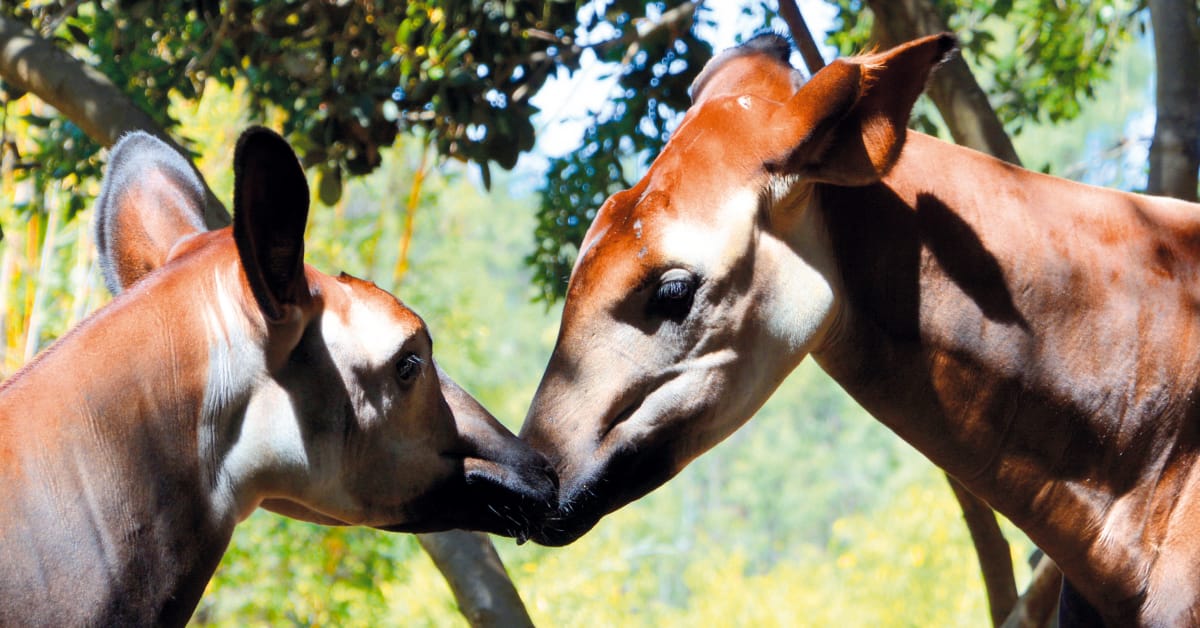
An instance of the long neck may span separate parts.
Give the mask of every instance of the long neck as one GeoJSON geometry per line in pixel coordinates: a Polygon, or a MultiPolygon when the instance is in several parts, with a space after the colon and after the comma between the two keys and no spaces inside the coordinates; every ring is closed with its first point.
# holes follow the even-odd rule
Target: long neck
{"type": "Polygon", "coordinates": [[[1200,294],[1194,286],[1200,224],[1196,207],[1079,185],[1017,169],[1001,162],[913,133],[899,164],[883,183],[866,188],[821,188],[818,202],[838,258],[844,298],[835,333],[814,357],[864,407],[1031,535],[1083,591],[1114,600],[1133,599],[1144,591],[1143,577],[1188,475],[1181,470],[1196,456],[1198,442],[1195,388],[1200,378],[1200,294]]]}
{"type": "Polygon", "coordinates": [[[205,394],[205,378],[209,357],[199,316],[178,304],[195,304],[176,284],[151,278],[87,320],[0,388],[0,494],[6,507],[0,513],[0,554],[7,556],[0,574],[0,624],[103,625],[183,624],[189,617],[230,538],[235,521],[211,507],[212,473],[200,460],[197,430],[205,394]]]}

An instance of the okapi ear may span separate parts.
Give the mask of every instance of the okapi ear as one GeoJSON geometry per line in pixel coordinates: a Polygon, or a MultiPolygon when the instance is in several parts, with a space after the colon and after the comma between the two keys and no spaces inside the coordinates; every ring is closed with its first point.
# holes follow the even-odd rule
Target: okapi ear
{"type": "Polygon", "coordinates": [[[848,186],[866,185],[877,181],[888,172],[898,159],[906,137],[907,123],[914,103],[924,89],[930,75],[955,50],[956,40],[952,34],[944,33],[916,40],[883,52],[837,60],[818,72],[776,114],[771,126],[794,138],[791,151],[781,165],[784,171],[801,174],[810,179],[848,186]]]}
{"type": "Polygon", "coordinates": [[[174,245],[186,237],[206,230],[204,223],[205,189],[190,165],[176,150],[152,135],[138,131],[123,136],[110,151],[108,166],[97,202],[94,226],[99,258],[107,286],[114,296],[166,262],[174,245]]]}
{"type": "Polygon", "coordinates": [[[304,237],[309,201],[309,189],[302,169],[293,151],[283,138],[267,128],[254,127],[244,132],[238,142],[234,161],[235,181],[233,230],[241,262],[249,284],[261,310],[269,322],[284,322],[287,306],[301,303],[308,295],[303,269],[304,237]]]}

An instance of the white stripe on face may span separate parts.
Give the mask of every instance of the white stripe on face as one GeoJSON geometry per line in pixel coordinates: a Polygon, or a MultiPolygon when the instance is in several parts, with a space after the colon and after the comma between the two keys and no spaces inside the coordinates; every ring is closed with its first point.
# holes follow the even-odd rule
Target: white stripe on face
{"type": "Polygon", "coordinates": [[[396,316],[397,306],[389,295],[380,290],[378,295],[362,293],[370,284],[357,281],[353,283],[335,282],[349,304],[343,316],[327,310],[321,321],[322,333],[339,369],[360,372],[374,372],[384,367],[395,358],[399,350],[416,330],[410,325],[396,316]]]}
{"type": "Polygon", "coordinates": [[[752,241],[758,203],[758,196],[748,191],[742,191],[727,199],[702,221],[690,216],[667,220],[662,219],[651,222],[644,228],[645,240],[649,242],[657,241],[656,247],[662,260],[687,266],[704,276],[718,277],[728,274],[732,266],[743,258],[752,241]]]}

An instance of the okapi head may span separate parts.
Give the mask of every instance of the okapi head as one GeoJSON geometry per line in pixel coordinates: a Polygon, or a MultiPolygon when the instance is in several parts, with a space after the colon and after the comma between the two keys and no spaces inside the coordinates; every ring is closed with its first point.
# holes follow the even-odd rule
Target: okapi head
{"type": "Polygon", "coordinates": [[[586,234],[570,279],[558,340],[527,417],[521,436],[554,463],[561,482],[559,511],[534,536],[545,544],[567,544],[590,529],[602,516],[656,488],[748,420],[800,360],[820,347],[838,312],[839,288],[826,234],[807,206],[821,183],[855,187],[879,181],[895,163],[904,144],[909,113],[930,74],[955,44],[951,36],[928,37],[884,52],[837,60],[807,81],[789,63],[790,44],[778,36],[760,36],[711,60],[692,86],[692,104],[672,138],[637,185],[606,200],[586,234]]]}
{"type": "MultiPolygon", "coordinates": [[[[299,163],[283,138],[259,127],[242,135],[235,155],[234,225],[210,232],[203,227],[204,189],[187,163],[167,145],[144,133],[129,134],[114,148],[98,209],[97,238],[106,281],[119,300],[142,299],[147,325],[162,326],[171,343],[162,368],[197,369],[179,376],[199,382],[164,394],[193,395],[196,433],[179,435],[196,454],[217,507],[240,521],[259,505],[292,517],[322,524],[370,526],[393,531],[431,531],[462,527],[518,537],[555,500],[556,478],[542,457],[523,444],[435,365],[431,335],[420,317],[388,292],[350,275],[329,276],[302,263],[310,191],[299,163]]],[[[141,351],[137,339],[129,338],[130,351],[141,351]]]]}

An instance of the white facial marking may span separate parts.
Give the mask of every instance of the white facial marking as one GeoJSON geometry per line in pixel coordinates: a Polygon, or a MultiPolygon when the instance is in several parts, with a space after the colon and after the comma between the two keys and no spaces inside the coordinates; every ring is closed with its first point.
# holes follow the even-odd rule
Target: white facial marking
{"type": "Polygon", "coordinates": [[[643,232],[642,223],[640,219],[636,219],[633,226],[635,235],[635,238],[641,240],[643,232]]]}
{"type": "Polygon", "coordinates": [[[661,229],[656,230],[660,235],[659,247],[665,259],[689,264],[699,273],[714,275],[724,273],[746,250],[750,242],[758,200],[753,193],[742,191],[729,198],[716,209],[709,224],[702,224],[690,219],[682,219],[664,223],[661,229]]]}
{"type": "MultiPolygon", "coordinates": [[[[349,298],[350,306],[345,320],[328,313],[322,317],[322,332],[336,362],[346,367],[367,370],[376,370],[393,358],[398,347],[402,346],[412,330],[398,324],[394,315],[379,304],[359,298],[349,298]]],[[[337,284],[349,297],[353,287],[347,284],[337,284]]]]}

